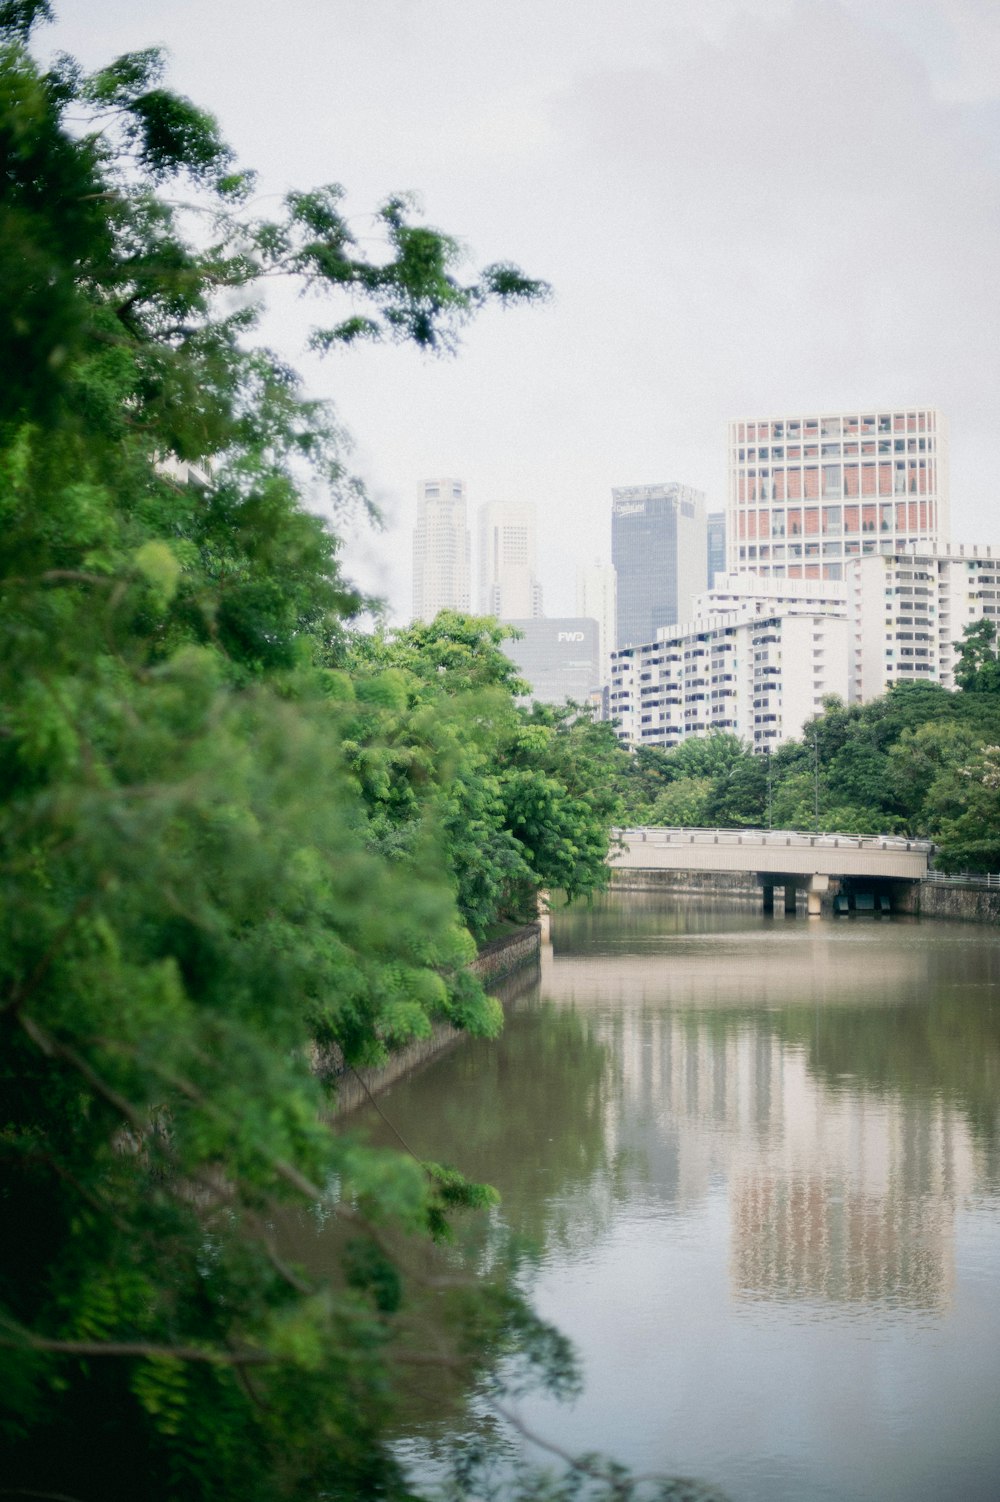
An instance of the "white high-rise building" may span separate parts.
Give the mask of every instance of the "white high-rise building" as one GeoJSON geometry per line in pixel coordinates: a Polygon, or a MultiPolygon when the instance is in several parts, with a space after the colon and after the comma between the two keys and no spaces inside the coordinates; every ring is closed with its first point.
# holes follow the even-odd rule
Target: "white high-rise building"
{"type": "Polygon", "coordinates": [[[688,737],[718,730],[733,733],[757,751],[769,750],[800,734],[804,723],[822,710],[824,696],[833,694],[846,699],[848,630],[844,605],[802,599],[792,602],[773,600],[768,614],[763,596],[703,617],[683,627],[661,627],[654,642],[624,648],[613,654],[609,712],[619,723],[619,738],[631,747],[655,745],[669,751],[688,737]]]}
{"type": "Polygon", "coordinates": [[[728,572],[751,572],[773,577],[843,580],[850,559],[897,552],[912,545],[924,550],[947,542],[949,534],[947,433],[943,416],[933,408],[871,409],[832,414],[793,415],[732,421],[729,427],[729,493],[726,531],[728,572]]]}
{"type": "Polygon", "coordinates": [[[425,480],[419,487],[417,523],[413,536],[413,616],[415,620],[429,622],[442,610],[469,612],[471,608],[471,543],[467,520],[465,482],[450,478],[425,480]]]}
{"type": "Polygon", "coordinates": [[[598,625],[598,651],[601,685],[610,683],[610,654],[615,644],[616,626],[616,575],[613,566],[596,563],[577,567],[577,616],[596,620],[598,625]]]}
{"type": "Polygon", "coordinates": [[[535,508],[532,504],[491,502],[479,507],[479,612],[503,620],[537,618],[543,615],[541,586],[537,577],[535,508]]]}
{"type": "Polygon", "coordinates": [[[754,615],[803,614],[845,616],[847,608],[847,585],[839,581],[768,578],[755,575],[724,574],[716,579],[714,586],[696,598],[694,604],[694,620],[698,621],[708,616],[733,613],[749,618],[754,615]]]}
{"type": "Polygon", "coordinates": [[[955,644],[962,641],[964,628],[985,618],[1000,623],[1000,558],[988,547],[960,547],[910,551],[864,557],[850,563],[847,579],[847,606],[850,635],[849,694],[851,702],[868,702],[896,684],[923,679],[954,689],[957,655],[955,644]]]}

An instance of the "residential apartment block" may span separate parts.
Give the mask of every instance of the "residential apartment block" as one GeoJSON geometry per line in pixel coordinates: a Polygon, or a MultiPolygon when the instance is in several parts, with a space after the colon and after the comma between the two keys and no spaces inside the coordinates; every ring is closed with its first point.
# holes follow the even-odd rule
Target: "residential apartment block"
{"type": "Polygon", "coordinates": [[[753,575],[730,574],[719,577],[713,587],[695,599],[694,617],[696,621],[706,616],[724,613],[764,616],[788,613],[845,616],[847,607],[847,585],[839,581],[770,578],[753,575]]]}
{"type": "Polygon", "coordinates": [[[846,564],[853,558],[898,552],[906,547],[931,548],[949,537],[947,435],[943,415],[929,407],[735,420],[729,426],[729,491],[727,515],[727,555],[729,572],[754,572],[773,577],[843,579],[846,564]]]}
{"type": "Polygon", "coordinates": [[[706,615],[683,628],[662,628],[653,642],[623,649],[613,655],[608,714],[619,722],[619,739],[632,746],[655,745],[669,750],[688,737],[718,730],[733,733],[760,752],[800,734],[804,723],[821,710],[825,695],[847,696],[847,625],[842,601],[838,608],[812,610],[808,601],[800,599],[797,613],[758,613],[756,601],[713,615],[706,615]]]}
{"type": "Polygon", "coordinates": [[[683,628],[660,630],[655,641],[614,653],[608,713],[620,722],[620,739],[631,745],[675,746],[688,735],[728,729],[759,751],[796,736],[831,693],[851,702],[869,702],[897,684],[925,680],[954,690],[957,652],[965,627],[985,618],[1000,623],[1000,557],[990,547],[960,547],[866,555],[846,562],[847,581],[776,579],[730,575],[697,600],[695,621],[683,628]]]}
{"type": "Polygon", "coordinates": [[[852,561],[847,573],[847,606],[850,640],[849,695],[852,702],[866,702],[881,695],[896,683],[925,679],[953,690],[955,686],[956,643],[961,643],[964,627],[985,618],[1000,622],[1000,560],[990,548],[960,547],[877,554],[852,561]]]}

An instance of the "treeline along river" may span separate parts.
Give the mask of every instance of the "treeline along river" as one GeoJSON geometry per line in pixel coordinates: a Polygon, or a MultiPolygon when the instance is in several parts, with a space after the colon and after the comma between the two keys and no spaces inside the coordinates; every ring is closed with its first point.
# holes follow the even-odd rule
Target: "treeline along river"
{"type": "MultiPolygon", "coordinates": [[[[465,1043],[380,1097],[381,1109],[414,1150],[499,1187],[504,1221],[536,1248],[525,1275],[536,1307],[571,1336],[584,1363],[584,1392],[568,1407],[543,1396],[520,1401],[522,1422],[570,1451],[609,1450],[638,1470],[701,1475],[741,1502],[813,1499],[995,1502],[1000,1490],[1000,936],[992,927],[870,917],[811,922],[653,894],[624,893],[554,915],[537,978],[522,984],[499,1041],[465,1043]]],[[[418,1414],[411,1443],[433,1454],[436,1435],[475,1420],[477,1398],[448,1393],[439,1412],[418,1414]]],[[[395,1140],[374,1108],[355,1119],[375,1139],[395,1140]]],[[[299,1253],[321,1259],[322,1230],[302,1230],[299,1253]]]]}

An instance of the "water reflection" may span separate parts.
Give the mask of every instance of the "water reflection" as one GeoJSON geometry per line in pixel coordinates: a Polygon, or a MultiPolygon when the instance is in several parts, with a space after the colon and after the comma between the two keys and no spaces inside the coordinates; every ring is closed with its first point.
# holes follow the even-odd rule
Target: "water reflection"
{"type": "Polygon", "coordinates": [[[702,1474],[727,1487],[734,1499],[993,1498],[1000,1493],[1000,1452],[994,1408],[1000,1349],[1000,942],[988,928],[867,919],[812,923],[633,894],[555,916],[537,991],[515,1005],[498,1043],[464,1047],[392,1092],[382,1104],[424,1156],[450,1159],[502,1189],[504,1222],[539,1248],[534,1293],[542,1312],[568,1331],[583,1354],[588,1376],[584,1396],[569,1414],[542,1400],[525,1406],[524,1418],[570,1449],[611,1448],[637,1467],[702,1474]]]}
{"type": "Polygon", "coordinates": [[[943,1309],[954,1285],[953,1221],[956,1206],[972,1193],[984,1170],[993,1184],[1000,1067],[994,988],[1000,973],[1000,949],[991,936],[960,929],[888,923],[764,924],[752,913],[696,904],[664,910],[661,900],[633,896],[626,912],[618,902],[563,916],[542,961],[543,992],[598,1022],[597,1035],[609,1044],[621,1090],[607,1134],[651,1194],[666,1202],[693,1205],[722,1173],[730,1188],[732,1289],[737,1297],[828,1300],[865,1310],[874,1302],[918,1309],[943,1309]]]}

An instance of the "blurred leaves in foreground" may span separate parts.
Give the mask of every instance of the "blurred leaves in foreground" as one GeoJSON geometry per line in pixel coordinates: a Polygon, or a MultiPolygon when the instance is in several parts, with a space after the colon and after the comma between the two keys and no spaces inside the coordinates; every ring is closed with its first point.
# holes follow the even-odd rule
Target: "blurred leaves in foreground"
{"type": "MultiPolygon", "coordinates": [[[[50,14],[43,0],[0,3],[0,474],[0,1081],[0,1192],[6,1233],[0,1258],[0,1430],[7,1493],[77,1498],[405,1498],[414,1494],[385,1437],[398,1392],[417,1364],[447,1366],[450,1352],[409,1352],[392,1344],[428,1237],[447,1237],[450,1217],[494,1198],[451,1168],[372,1148],[325,1124],[312,1050],[335,1046],[348,1065],[375,1062],[441,1017],[482,1036],[496,1033],[501,1015],[465,966],[494,922],[529,915],[541,885],[583,894],[599,885],[624,757],[610,733],[570,713],[522,711],[497,625],[454,617],[406,633],[361,639],[351,622],[361,602],[339,570],[337,537],[301,500],[318,484],[332,513],[367,504],[332,412],[304,395],[294,372],[254,339],[257,298],[275,276],[325,297],[334,313],[311,337],[317,349],[378,337],[447,350],[478,307],[536,299],[546,288],[505,264],[463,280],[459,248],[396,197],[378,211],[384,243],[361,253],[333,186],[288,195],[276,217],[254,213],[252,174],[240,170],[211,117],[167,88],[156,49],[125,55],[92,75],[66,57],[42,68],[28,51],[33,27],[50,14]],[[344,1227],[343,1258],[318,1278],[283,1259],[272,1225],[289,1201],[335,1217],[344,1227]]],[[[522,1358],[556,1390],[573,1377],[566,1345],[534,1317],[499,1263],[494,1275],[448,1289],[455,1346],[522,1358]]]]}

